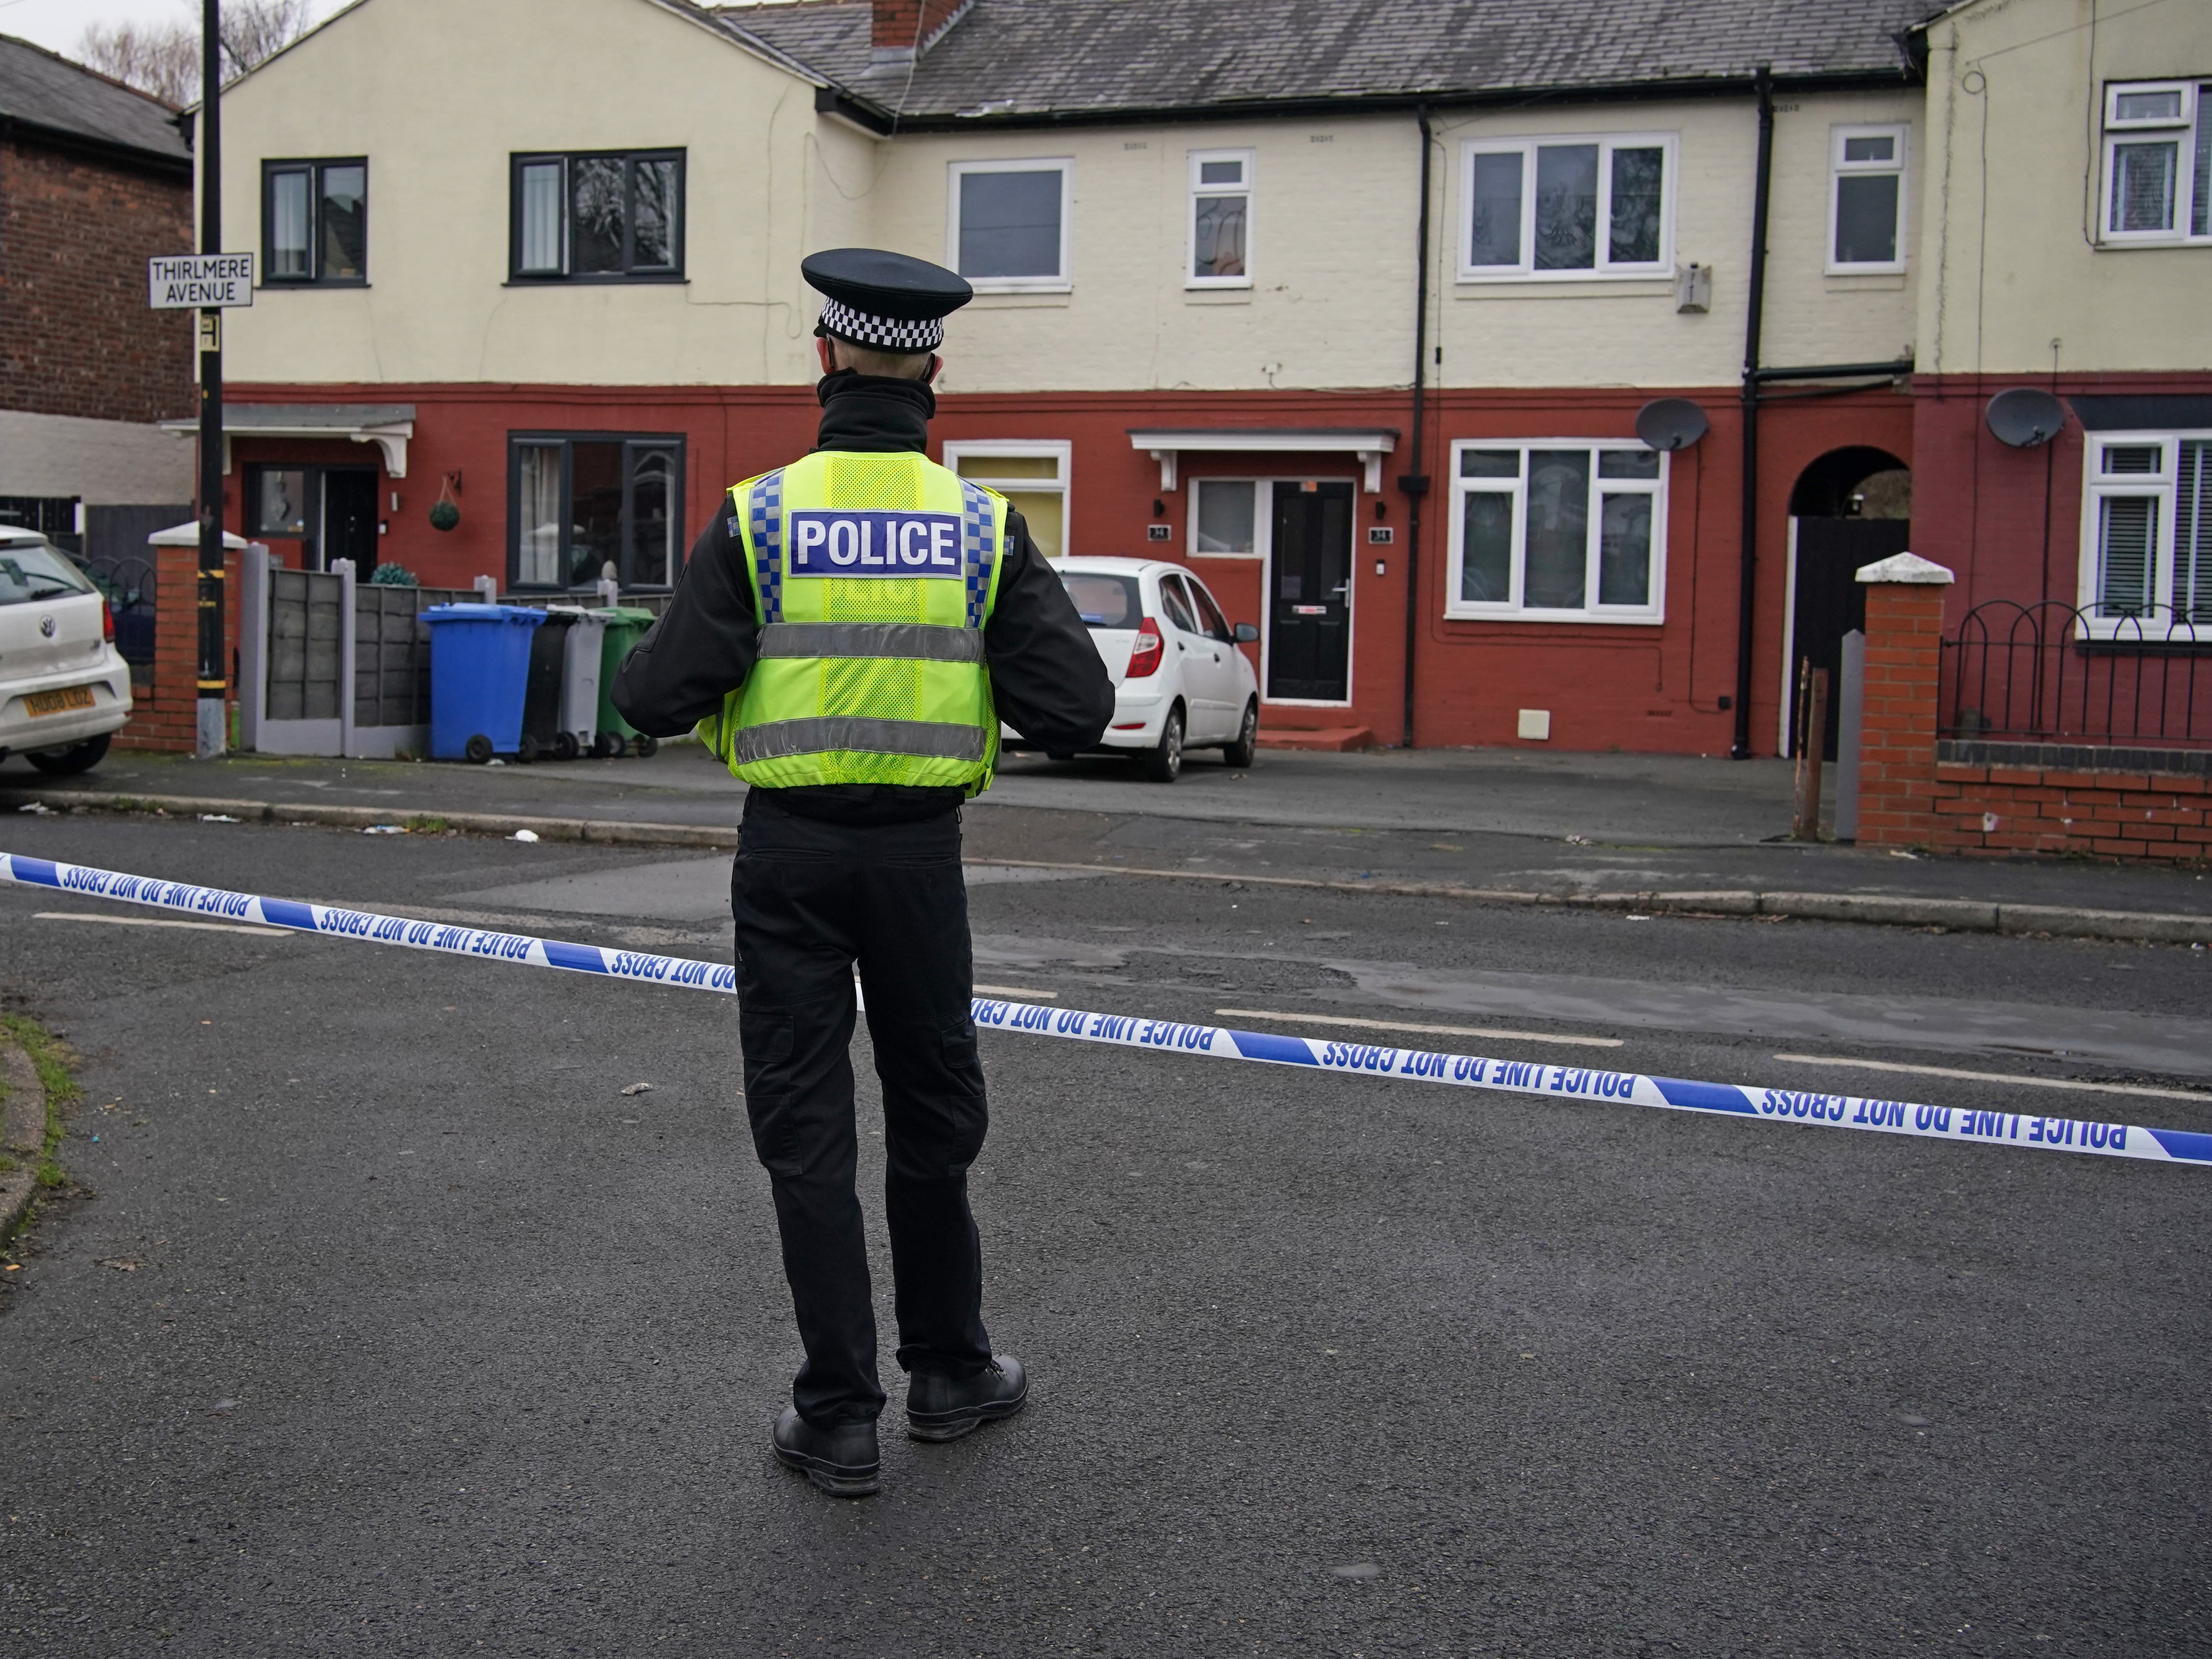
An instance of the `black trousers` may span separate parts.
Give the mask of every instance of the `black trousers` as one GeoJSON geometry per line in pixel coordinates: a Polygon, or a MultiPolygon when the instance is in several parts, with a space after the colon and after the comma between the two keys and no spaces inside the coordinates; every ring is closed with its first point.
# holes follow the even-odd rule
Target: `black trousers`
{"type": "Polygon", "coordinates": [[[956,811],[908,823],[847,826],[801,817],[775,803],[773,790],[750,793],[732,878],[746,1100],[757,1154],[771,1178],[783,1258],[806,1358],[793,1383],[793,1404],[817,1424],[875,1418],[884,1407],[862,1214],[854,1188],[857,1142],[850,1045],[855,1011],[851,973],[857,961],[885,1114],[886,1194],[901,1368],[972,1375],[990,1361],[990,1343],[981,1317],[981,1245],[967,1198],[966,1173],[985,1139],[988,1106],[970,1011],[972,961],[956,811]]]}

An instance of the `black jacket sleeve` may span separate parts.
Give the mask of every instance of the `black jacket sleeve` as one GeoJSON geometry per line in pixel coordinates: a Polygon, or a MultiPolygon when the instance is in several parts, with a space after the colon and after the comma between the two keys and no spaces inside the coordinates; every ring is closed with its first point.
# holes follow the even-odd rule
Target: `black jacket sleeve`
{"type": "Polygon", "coordinates": [[[611,696],[616,708],[637,730],[661,738],[687,733],[699,720],[719,711],[725,694],[743,685],[757,658],[759,629],[740,540],[729,531],[731,503],[725,497],[709,526],[697,538],[667,610],[621,665],[611,696]]]}
{"type": "Polygon", "coordinates": [[[1115,693],[1102,659],[1058,575],[1036,547],[1019,513],[1008,511],[1007,557],[999,580],[996,602],[984,633],[994,699],[1000,717],[1035,746],[1056,754],[1080,750],[1097,743],[1114,714],[1115,693]]]}
{"type": "MultiPolygon", "coordinates": [[[[1036,548],[1019,514],[1009,511],[1005,563],[985,641],[994,698],[1000,717],[1036,746],[1054,752],[1079,751],[1097,743],[1112,715],[1115,695],[1103,662],[1056,574],[1036,548]]],[[[679,735],[718,710],[726,694],[743,685],[757,658],[759,629],[740,540],[730,532],[726,500],[695,544],[667,610],[620,667],[611,696],[615,706],[636,729],[659,738],[679,735]]]]}

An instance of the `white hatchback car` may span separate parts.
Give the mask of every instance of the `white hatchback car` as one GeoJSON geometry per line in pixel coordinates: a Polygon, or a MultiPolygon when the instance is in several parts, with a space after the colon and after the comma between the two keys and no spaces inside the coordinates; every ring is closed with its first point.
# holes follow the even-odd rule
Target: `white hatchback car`
{"type": "Polygon", "coordinates": [[[127,722],[132,708],[130,667],[113,647],[113,616],[102,595],[68,556],[34,532],[0,527],[0,757],[23,751],[34,767],[51,774],[80,773],[97,764],[108,750],[111,734],[127,722]]]}
{"type": "Polygon", "coordinates": [[[1203,583],[1189,571],[1166,562],[1116,557],[1070,557],[1055,567],[1115,686],[1115,710],[1098,751],[1132,753],[1154,781],[1171,783],[1179,774],[1186,749],[1218,747],[1231,767],[1249,768],[1256,757],[1259,702],[1256,673],[1238,644],[1257,640],[1258,629],[1249,623],[1231,626],[1203,583]]]}

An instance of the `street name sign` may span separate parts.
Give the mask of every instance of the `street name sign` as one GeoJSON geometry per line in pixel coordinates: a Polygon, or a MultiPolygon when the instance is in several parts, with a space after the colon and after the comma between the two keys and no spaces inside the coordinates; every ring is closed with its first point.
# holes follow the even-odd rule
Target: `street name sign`
{"type": "Polygon", "coordinates": [[[252,302],[255,256],[251,253],[153,257],[149,261],[149,304],[158,309],[250,307],[252,302]]]}

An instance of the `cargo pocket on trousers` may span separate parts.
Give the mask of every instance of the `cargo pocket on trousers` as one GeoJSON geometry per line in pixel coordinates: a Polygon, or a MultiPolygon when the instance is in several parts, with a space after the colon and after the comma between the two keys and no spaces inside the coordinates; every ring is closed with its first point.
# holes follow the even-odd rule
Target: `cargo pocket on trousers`
{"type": "Polygon", "coordinates": [[[981,1064],[975,1029],[971,1019],[963,1019],[939,1028],[940,1051],[946,1075],[955,1087],[970,1097],[981,1097],[985,1091],[985,1081],[981,1064]]]}
{"type": "Polygon", "coordinates": [[[795,1046],[795,1024],[791,1016],[740,1015],[740,1027],[748,1120],[758,1161],[774,1175],[788,1176],[798,1173],[793,1117],[794,1088],[788,1071],[795,1046]]]}

